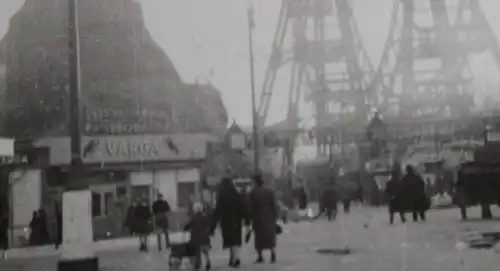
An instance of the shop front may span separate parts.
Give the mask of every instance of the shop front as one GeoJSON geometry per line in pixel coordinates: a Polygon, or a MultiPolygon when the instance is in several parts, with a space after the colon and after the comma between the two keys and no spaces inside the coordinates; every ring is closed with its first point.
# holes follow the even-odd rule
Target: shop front
{"type": "MultiPolygon", "coordinates": [[[[207,134],[186,134],[179,135],[110,136],[94,137],[84,137],[83,142],[84,155],[83,159],[92,194],[92,211],[94,231],[94,239],[100,239],[126,235],[127,231],[124,225],[128,207],[141,198],[146,199],[152,205],[158,194],[162,194],[174,211],[185,209],[192,197],[199,193],[200,181],[200,168],[205,159],[206,143],[217,139],[207,134]]],[[[37,146],[49,146],[50,152],[50,167],[46,175],[48,189],[43,196],[46,208],[51,208],[55,202],[60,202],[63,189],[67,181],[70,149],[69,138],[46,138],[37,142],[37,146]]]]}

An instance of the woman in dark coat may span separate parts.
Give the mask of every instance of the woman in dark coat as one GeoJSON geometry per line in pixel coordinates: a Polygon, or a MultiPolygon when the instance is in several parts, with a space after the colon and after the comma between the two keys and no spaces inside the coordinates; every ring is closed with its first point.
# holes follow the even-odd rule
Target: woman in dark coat
{"type": "Polygon", "coordinates": [[[298,208],[301,210],[303,210],[307,208],[308,204],[307,195],[304,187],[299,187],[297,191],[298,204],[298,208]]]}
{"type": "Polygon", "coordinates": [[[276,199],[273,191],[264,187],[264,181],[261,176],[255,176],[254,179],[255,187],[250,194],[250,214],[254,236],[254,243],[258,256],[256,263],[264,263],[262,254],[263,250],[271,250],[271,261],[272,263],[276,262],[276,255],[275,251],[276,243],[276,225],[279,211],[276,199]]]}
{"type": "Polygon", "coordinates": [[[388,198],[389,216],[389,220],[390,224],[393,224],[394,218],[395,213],[399,213],[401,222],[406,223],[405,213],[405,209],[408,208],[403,195],[402,186],[400,180],[400,175],[398,171],[392,171],[391,178],[388,182],[386,186],[386,194],[388,198]]]}
{"type": "Polygon", "coordinates": [[[134,220],[136,224],[136,230],[139,237],[140,245],[139,251],[148,251],[148,238],[149,234],[153,231],[152,216],[153,217],[151,210],[145,199],[140,199],[139,204],[135,207],[134,214],[134,220]]]}
{"type": "Polygon", "coordinates": [[[228,178],[224,178],[221,182],[218,193],[218,197],[212,219],[211,232],[213,233],[218,223],[220,225],[223,242],[223,249],[230,249],[230,254],[229,265],[233,267],[239,267],[241,264],[238,251],[242,244],[242,230],[243,222],[247,217],[247,208],[243,196],[239,194],[232,180],[228,178]]]}
{"type": "Polygon", "coordinates": [[[410,204],[413,219],[416,223],[420,217],[421,221],[426,221],[426,212],[430,206],[429,201],[425,193],[425,183],[422,179],[414,170],[412,166],[408,165],[406,168],[406,174],[401,181],[403,187],[405,198],[408,198],[410,204]]]}
{"type": "Polygon", "coordinates": [[[29,224],[30,231],[29,238],[29,245],[34,246],[39,244],[40,242],[40,233],[39,235],[40,229],[39,224],[40,221],[38,217],[38,213],[37,211],[33,211],[32,214],[32,218],[29,224]]]}

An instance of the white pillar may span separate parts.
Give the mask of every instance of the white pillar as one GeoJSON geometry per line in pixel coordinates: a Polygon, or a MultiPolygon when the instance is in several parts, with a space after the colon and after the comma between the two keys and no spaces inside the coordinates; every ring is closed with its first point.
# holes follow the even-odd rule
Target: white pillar
{"type": "Polygon", "coordinates": [[[95,254],[93,244],[93,233],[91,212],[92,198],[90,190],[78,190],[76,191],[68,191],[63,193],[62,206],[63,226],[62,224],[63,234],[62,255],[58,265],[58,271],[98,271],[98,260],[95,254]]]}

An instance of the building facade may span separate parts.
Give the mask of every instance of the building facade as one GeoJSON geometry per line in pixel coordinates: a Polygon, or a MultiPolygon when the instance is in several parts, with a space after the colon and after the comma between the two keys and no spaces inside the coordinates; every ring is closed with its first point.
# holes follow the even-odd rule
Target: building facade
{"type": "MultiPolygon", "coordinates": [[[[85,169],[85,175],[88,180],[92,194],[92,211],[94,231],[94,238],[98,239],[121,236],[127,234],[124,224],[128,207],[140,198],[146,198],[152,204],[158,194],[162,193],[174,211],[186,208],[192,197],[200,194],[200,170],[205,160],[207,143],[218,140],[209,134],[174,134],[172,135],[144,135],[83,137],[82,141],[84,152],[83,158],[85,169]]],[[[10,173],[11,209],[13,219],[11,224],[13,240],[18,243],[28,226],[33,211],[42,208],[47,212],[49,219],[49,227],[52,232],[55,228],[54,211],[56,205],[62,201],[62,194],[69,181],[70,141],[69,137],[46,137],[32,143],[34,148],[46,150],[45,162],[42,166],[18,167],[10,173]]]]}

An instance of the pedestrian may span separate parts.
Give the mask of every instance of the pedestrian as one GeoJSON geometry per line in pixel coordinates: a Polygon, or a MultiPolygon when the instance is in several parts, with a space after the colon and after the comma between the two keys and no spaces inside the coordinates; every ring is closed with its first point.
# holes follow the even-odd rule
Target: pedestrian
{"type": "Polygon", "coordinates": [[[200,202],[194,202],[192,208],[192,213],[189,222],[185,226],[183,230],[190,231],[190,240],[188,246],[189,254],[193,255],[193,259],[195,270],[200,270],[202,262],[202,257],[205,258],[205,270],[210,270],[211,268],[210,251],[211,247],[210,242],[210,234],[211,218],[212,214],[210,208],[206,205],[200,202]]]}
{"type": "Polygon", "coordinates": [[[303,210],[307,209],[308,203],[307,195],[304,187],[302,186],[301,186],[297,189],[298,205],[299,210],[303,210]]]}
{"type": "Polygon", "coordinates": [[[463,168],[459,168],[457,174],[457,181],[455,184],[455,203],[460,209],[461,219],[465,221],[468,219],[467,212],[467,206],[469,205],[469,201],[467,193],[466,180],[466,176],[463,171],[464,171],[463,168]]]}
{"type": "Polygon", "coordinates": [[[279,210],[274,192],[269,189],[264,187],[264,180],[260,175],[256,175],[254,178],[255,187],[250,194],[250,213],[251,223],[254,234],[254,243],[257,254],[257,258],[256,263],[263,263],[264,259],[262,254],[264,250],[270,250],[272,263],[276,263],[276,254],[275,250],[276,246],[277,222],[279,210]]]}
{"type": "Polygon", "coordinates": [[[152,218],[152,214],[147,202],[145,198],[140,198],[135,208],[134,213],[134,219],[136,227],[136,231],[139,238],[139,250],[146,252],[148,251],[148,237],[151,233],[153,229],[152,218]]]}
{"type": "Polygon", "coordinates": [[[316,219],[320,217],[320,216],[324,214],[326,215],[328,220],[331,221],[335,219],[337,212],[337,195],[335,187],[335,182],[333,179],[323,187],[321,196],[320,201],[320,205],[319,212],[315,218],[316,219]]]}
{"type": "Polygon", "coordinates": [[[57,250],[62,243],[63,234],[62,223],[62,215],[61,208],[59,202],[56,201],[54,205],[54,211],[56,222],[56,226],[55,232],[56,234],[55,247],[57,250]]]}
{"type": "Polygon", "coordinates": [[[401,182],[404,187],[405,193],[409,201],[413,219],[416,223],[420,219],[425,222],[426,218],[426,212],[429,207],[428,199],[425,193],[425,183],[421,177],[416,174],[412,166],[408,165],[406,168],[406,174],[403,178],[401,182]]]}
{"type": "Polygon", "coordinates": [[[39,239],[40,241],[39,234],[39,228],[40,230],[39,224],[38,213],[37,211],[33,211],[32,213],[32,217],[29,224],[29,230],[30,228],[29,237],[29,241],[28,241],[30,246],[34,246],[39,244],[39,239]]]}
{"type": "Polygon", "coordinates": [[[168,227],[169,227],[168,214],[171,210],[171,209],[168,203],[164,198],[162,194],[158,193],[157,199],[153,204],[152,208],[157,234],[158,251],[162,251],[162,236],[165,240],[165,245],[168,250],[169,246],[169,242],[168,227]]]}
{"type": "Polygon", "coordinates": [[[349,196],[350,195],[346,195],[346,196],[342,201],[343,210],[345,214],[351,213],[350,212],[350,210],[351,200],[349,196]]]}
{"type": "Polygon", "coordinates": [[[394,218],[395,213],[399,213],[402,224],[406,222],[405,213],[404,199],[402,193],[402,187],[400,181],[399,172],[396,170],[394,170],[391,175],[391,179],[387,183],[385,192],[388,198],[389,220],[390,224],[393,224],[394,218]]]}
{"type": "Polygon", "coordinates": [[[131,203],[127,209],[124,223],[124,227],[128,230],[129,235],[131,236],[135,235],[136,231],[136,227],[135,226],[136,224],[134,220],[135,210],[135,203],[131,203]]]}
{"type": "Polygon", "coordinates": [[[47,214],[45,210],[42,208],[38,210],[39,227],[40,227],[39,231],[40,237],[40,245],[46,245],[51,243],[50,232],[49,234],[48,223],[47,214]]]}
{"type": "Polygon", "coordinates": [[[0,249],[2,252],[2,258],[5,259],[7,251],[9,245],[8,234],[8,228],[9,228],[7,215],[2,215],[0,218],[0,249]]]}
{"type": "Polygon", "coordinates": [[[228,178],[223,178],[220,185],[217,197],[216,206],[212,218],[211,233],[213,234],[218,223],[219,224],[221,231],[223,243],[223,249],[229,249],[229,266],[237,268],[241,265],[239,250],[242,244],[242,232],[243,222],[246,220],[248,224],[247,208],[243,197],[237,191],[232,179],[228,178]]]}

